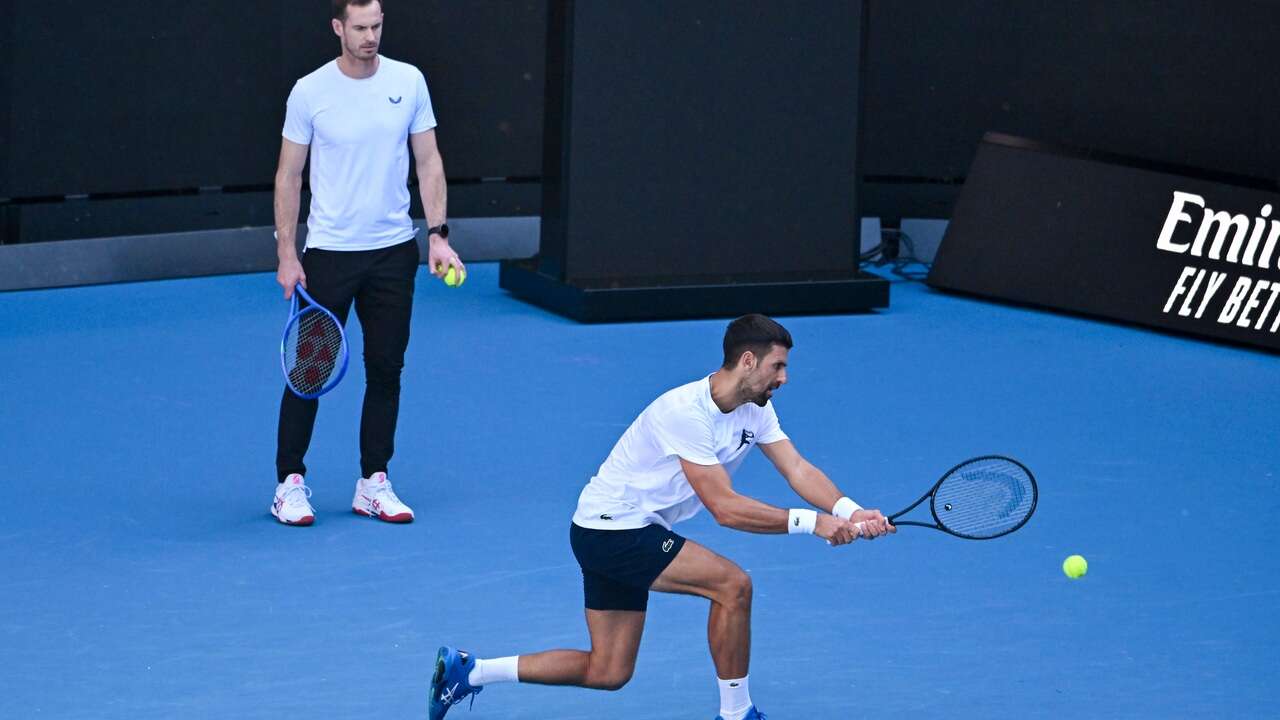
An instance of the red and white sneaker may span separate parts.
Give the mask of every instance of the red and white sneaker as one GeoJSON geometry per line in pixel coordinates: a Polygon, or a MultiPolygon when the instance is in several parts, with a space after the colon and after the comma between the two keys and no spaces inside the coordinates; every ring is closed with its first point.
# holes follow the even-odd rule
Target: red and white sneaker
{"type": "Polygon", "coordinates": [[[399,500],[384,472],[376,472],[369,478],[360,478],[357,482],[352,508],[355,513],[394,523],[408,523],[414,520],[413,510],[399,500]]]}
{"type": "Polygon", "coordinates": [[[305,483],[302,475],[295,473],[287,476],[284,482],[278,484],[271,508],[271,514],[276,517],[279,522],[289,525],[310,526],[314,521],[314,512],[308,501],[311,492],[305,483]]]}

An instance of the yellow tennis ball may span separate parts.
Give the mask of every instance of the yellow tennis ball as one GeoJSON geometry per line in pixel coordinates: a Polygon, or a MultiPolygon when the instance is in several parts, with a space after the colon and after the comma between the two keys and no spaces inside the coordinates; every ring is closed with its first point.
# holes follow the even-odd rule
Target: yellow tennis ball
{"type": "MultiPolygon", "coordinates": [[[[466,276],[465,271],[459,272],[455,266],[450,265],[448,270],[443,279],[444,283],[449,287],[456,287],[460,286],[465,282],[466,276]]],[[[444,266],[437,264],[437,271],[444,266]]]]}
{"type": "Polygon", "coordinates": [[[1071,555],[1064,560],[1062,567],[1064,574],[1071,579],[1077,579],[1084,576],[1087,573],[1088,567],[1087,561],[1080,555],[1071,555]]]}

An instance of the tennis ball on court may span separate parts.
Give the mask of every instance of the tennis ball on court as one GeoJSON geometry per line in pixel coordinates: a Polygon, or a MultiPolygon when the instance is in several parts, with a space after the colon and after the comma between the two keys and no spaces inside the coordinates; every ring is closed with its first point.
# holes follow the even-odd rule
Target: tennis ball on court
{"type": "Polygon", "coordinates": [[[1084,576],[1087,573],[1088,567],[1087,561],[1080,555],[1071,555],[1064,560],[1062,567],[1064,574],[1071,579],[1077,579],[1084,576]]]}
{"type": "MultiPolygon", "coordinates": [[[[465,282],[466,276],[465,271],[459,272],[455,266],[450,265],[448,270],[443,279],[444,283],[450,287],[456,287],[460,286],[465,282]]],[[[437,264],[437,271],[443,268],[443,265],[437,264]]]]}

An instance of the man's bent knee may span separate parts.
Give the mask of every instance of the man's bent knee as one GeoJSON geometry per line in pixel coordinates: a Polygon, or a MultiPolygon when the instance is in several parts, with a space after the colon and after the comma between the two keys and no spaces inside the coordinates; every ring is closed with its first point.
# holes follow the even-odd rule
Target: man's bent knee
{"type": "Polygon", "coordinates": [[[725,585],[722,595],[722,604],[730,608],[736,609],[749,610],[752,602],[753,586],[750,576],[738,569],[725,585]]]}
{"type": "Polygon", "coordinates": [[[603,671],[598,673],[589,671],[586,684],[588,688],[610,691],[617,691],[626,685],[632,677],[634,667],[603,671]]]}
{"type": "Polygon", "coordinates": [[[593,689],[597,689],[605,691],[616,691],[621,689],[626,685],[630,678],[628,677],[621,677],[617,679],[608,679],[600,681],[599,683],[591,686],[593,689]]]}

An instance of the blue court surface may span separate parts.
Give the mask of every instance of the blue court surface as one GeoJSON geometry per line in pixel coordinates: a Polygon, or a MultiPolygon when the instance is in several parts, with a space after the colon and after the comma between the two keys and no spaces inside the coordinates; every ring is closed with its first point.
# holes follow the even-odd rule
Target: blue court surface
{"type": "MultiPolygon", "coordinates": [[[[392,479],[419,519],[411,526],[391,526],[351,514],[363,373],[356,354],[347,380],[323,401],[308,464],[317,522],[310,528],[282,527],[270,517],[276,416],[281,388],[277,342],[288,309],[272,273],[0,294],[0,472],[8,505],[0,522],[0,718],[421,718],[436,646],[451,643],[486,657],[586,645],[579,573],[568,545],[568,524],[578,492],[634,416],[659,393],[715,369],[725,320],[581,325],[521,303],[498,289],[496,265],[475,265],[465,287],[452,291],[421,272],[392,479]]],[[[900,281],[888,310],[870,315],[779,318],[795,336],[789,383],[774,398],[784,428],[803,452],[861,504],[899,510],[959,459],[991,452],[1015,455],[1035,471],[1042,490],[1038,512],[1021,532],[991,542],[966,542],[923,528],[834,550],[811,537],[755,536],[721,528],[705,513],[677,529],[741,564],[755,579],[751,696],[771,719],[864,717],[1045,718],[1275,717],[1280,656],[1280,569],[1271,522],[1277,508],[1276,357],[1122,326],[949,296],[900,281]],[[1089,558],[1088,577],[1070,582],[1059,565],[1072,552],[1089,558]]],[[[622,691],[494,685],[449,718],[714,718],[719,699],[705,637],[706,601],[654,595],[635,677],[622,691]]],[[[735,479],[742,491],[783,507],[800,504],[758,452],[735,479]]]]}

